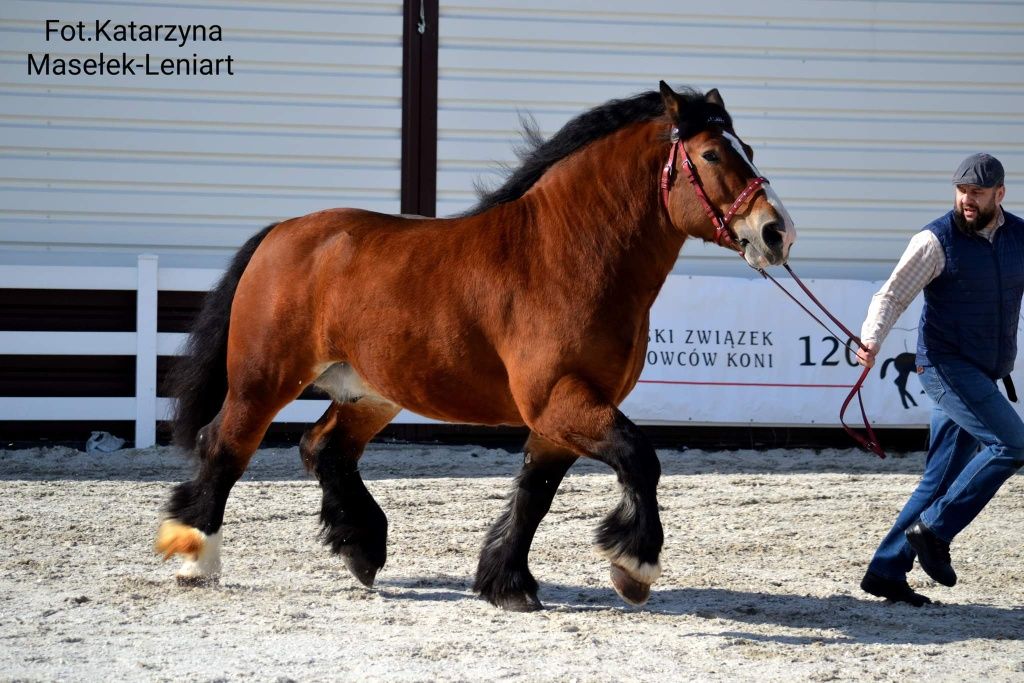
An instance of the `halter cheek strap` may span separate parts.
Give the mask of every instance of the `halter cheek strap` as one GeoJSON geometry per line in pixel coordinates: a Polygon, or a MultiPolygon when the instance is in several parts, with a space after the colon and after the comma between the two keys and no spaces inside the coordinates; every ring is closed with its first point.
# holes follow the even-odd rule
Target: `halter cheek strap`
{"type": "Polygon", "coordinates": [[[728,223],[735,215],[763,185],[769,183],[765,177],[759,176],[752,179],[723,216],[717,210],[711,203],[700,181],[695,167],[682,141],[679,137],[677,128],[672,130],[672,145],[667,162],[663,168],[660,182],[663,204],[667,212],[669,205],[669,193],[674,176],[677,156],[682,155],[682,166],[700,202],[715,228],[713,241],[720,246],[733,249],[742,254],[744,250],[736,241],[728,229],[728,223]]]}

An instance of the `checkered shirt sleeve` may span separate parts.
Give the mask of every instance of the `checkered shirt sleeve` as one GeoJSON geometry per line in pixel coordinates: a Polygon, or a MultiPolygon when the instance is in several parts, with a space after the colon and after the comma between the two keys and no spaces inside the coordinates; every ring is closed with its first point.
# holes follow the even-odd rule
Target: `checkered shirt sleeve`
{"type": "Polygon", "coordinates": [[[880,346],[900,316],[923,288],[943,271],[945,264],[944,252],[936,236],[930,230],[923,230],[913,237],[889,278],[872,298],[861,331],[861,338],[864,343],[875,342],[880,346]]]}

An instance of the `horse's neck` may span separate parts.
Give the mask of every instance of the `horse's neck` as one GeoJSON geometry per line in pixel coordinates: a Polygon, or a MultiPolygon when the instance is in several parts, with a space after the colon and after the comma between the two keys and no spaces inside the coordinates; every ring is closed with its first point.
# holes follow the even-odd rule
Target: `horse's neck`
{"type": "Polygon", "coordinates": [[[593,286],[607,293],[610,288],[622,288],[634,295],[658,290],[673,267],[684,239],[670,224],[661,205],[659,190],[659,172],[668,150],[664,124],[654,121],[629,126],[589,145],[553,167],[520,201],[528,205],[537,240],[546,261],[566,272],[591,279],[593,286]]]}

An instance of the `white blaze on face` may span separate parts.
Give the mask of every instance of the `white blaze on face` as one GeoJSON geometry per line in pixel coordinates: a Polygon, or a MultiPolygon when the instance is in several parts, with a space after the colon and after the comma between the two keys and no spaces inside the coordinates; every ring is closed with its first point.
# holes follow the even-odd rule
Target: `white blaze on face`
{"type": "MultiPolygon", "coordinates": [[[[769,203],[776,211],[782,220],[784,227],[783,239],[787,250],[795,238],[795,225],[790,215],[770,184],[766,184],[762,186],[769,203]]],[[[727,131],[723,131],[723,137],[728,140],[735,150],[756,176],[762,175],[747,156],[738,138],[727,131]]]]}

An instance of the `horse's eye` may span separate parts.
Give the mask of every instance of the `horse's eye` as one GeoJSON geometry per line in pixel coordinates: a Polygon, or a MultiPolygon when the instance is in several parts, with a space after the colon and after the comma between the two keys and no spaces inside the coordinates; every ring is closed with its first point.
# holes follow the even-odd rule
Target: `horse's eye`
{"type": "Polygon", "coordinates": [[[717,163],[721,160],[718,155],[715,151],[707,151],[702,154],[703,159],[711,163],[717,163]]]}

